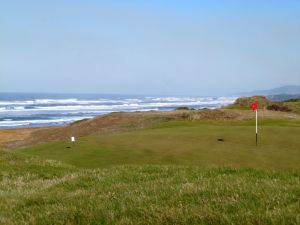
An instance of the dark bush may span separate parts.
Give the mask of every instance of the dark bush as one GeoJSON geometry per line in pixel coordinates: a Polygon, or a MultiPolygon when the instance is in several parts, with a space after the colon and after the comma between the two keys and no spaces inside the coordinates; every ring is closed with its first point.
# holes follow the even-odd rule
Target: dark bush
{"type": "Polygon", "coordinates": [[[284,112],[288,112],[293,111],[286,106],[282,106],[275,104],[273,104],[268,106],[267,107],[268,110],[280,111],[284,112]]]}
{"type": "Polygon", "coordinates": [[[187,107],[178,107],[174,110],[189,110],[189,108],[187,107]]]}

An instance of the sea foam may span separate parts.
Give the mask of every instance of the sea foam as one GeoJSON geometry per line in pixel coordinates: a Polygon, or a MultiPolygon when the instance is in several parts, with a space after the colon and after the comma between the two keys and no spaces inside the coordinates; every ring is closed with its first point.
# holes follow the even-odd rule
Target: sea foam
{"type": "Polygon", "coordinates": [[[5,99],[2,99],[0,94],[0,128],[17,127],[47,126],[52,125],[61,125],[85,118],[91,118],[95,116],[112,112],[127,112],[138,111],[161,110],[171,110],[180,107],[189,107],[197,109],[206,108],[216,108],[230,104],[237,98],[233,97],[175,97],[171,96],[163,97],[134,97],[114,96],[110,98],[106,97],[106,98],[101,97],[97,98],[93,96],[90,98],[81,99],[75,96],[70,98],[41,98],[13,99],[11,96],[9,100],[5,99]]]}

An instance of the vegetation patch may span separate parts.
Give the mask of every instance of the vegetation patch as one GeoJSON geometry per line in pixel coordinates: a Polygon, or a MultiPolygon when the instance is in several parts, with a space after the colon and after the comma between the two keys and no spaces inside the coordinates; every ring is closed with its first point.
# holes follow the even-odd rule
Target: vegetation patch
{"type": "Polygon", "coordinates": [[[261,109],[265,109],[268,105],[272,104],[272,100],[271,102],[267,97],[263,96],[254,96],[250,97],[243,97],[237,98],[235,102],[231,105],[230,105],[225,108],[234,109],[250,109],[250,107],[251,103],[256,102],[258,103],[258,108],[261,109]]]}
{"type": "Polygon", "coordinates": [[[300,98],[292,98],[294,99],[290,99],[283,101],[286,102],[300,102],[300,98]]]}
{"type": "Polygon", "coordinates": [[[248,110],[250,109],[250,104],[253,102],[258,102],[258,108],[262,110],[268,110],[286,112],[291,112],[295,113],[300,114],[300,99],[293,99],[282,101],[272,101],[267,98],[264,96],[254,96],[250,97],[243,97],[239,98],[232,104],[228,106],[224,107],[225,108],[229,109],[248,110]]]}
{"type": "Polygon", "coordinates": [[[90,119],[86,118],[84,119],[78,120],[71,123],[70,125],[78,124],[89,120],[90,119]]]}
{"type": "Polygon", "coordinates": [[[300,220],[300,194],[299,190],[300,180],[300,172],[277,172],[248,169],[237,169],[226,167],[205,169],[193,166],[157,166],[151,165],[129,166],[120,166],[107,169],[98,169],[90,170],[76,168],[53,161],[46,161],[7,152],[0,152],[0,224],[12,225],[17,224],[242,224],[284,224],[298,224],[300,220]]]}
{"type": "Polygon", "coordinates": [[[284,105],[272,104],[266,107],[268,108],[266,109],[270,110],[279,111],[286,112],[290,112],[293,111],[286,106],[284,105]]]}

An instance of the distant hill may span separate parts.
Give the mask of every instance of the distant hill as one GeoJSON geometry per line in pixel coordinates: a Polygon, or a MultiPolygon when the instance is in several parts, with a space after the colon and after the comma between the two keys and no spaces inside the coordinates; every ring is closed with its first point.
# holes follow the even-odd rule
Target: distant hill
{"type": "Polygon", "coordinates": [[[266,90],[259,90],[248,92],[241,93],[237,93],[237,95],[242,96],[249,96],[260,95],[267,96],[269,99],[279,101],[283,101],[289,99],[295,98],[299,98],[300,96],[300,85],[287,85],[289,86],[284,86],[272,89],[266,90]]]}
{"type": "Polygon", "coordinates": [[[292,99],[296,99],[300,98],[300,94],[279,94],[277,95],[270,95],[266,96],[268,97],[268,99],[275,101],[284,101],[292,99]]]}
{"type": "Polygon", "coordinates": [[[289,86],[284,86],[272,89],[266,90],[257,90],[249,92],[238,93],[238,95],[250,96],[257,95],[280,95],[284,94],[289,95],[293,95],[300,94],[300,85],[287,85],[289,86]]]}

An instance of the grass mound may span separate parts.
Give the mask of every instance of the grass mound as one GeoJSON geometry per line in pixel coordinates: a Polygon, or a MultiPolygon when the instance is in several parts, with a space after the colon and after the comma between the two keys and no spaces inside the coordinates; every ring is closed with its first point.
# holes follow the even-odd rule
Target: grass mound
{"type": "Polygon", "coordinates": [[[264,96],[254,96],[250,97],[241,97],[237,99],[236,100],[233,104],[226,107],[226,108],[233,109],[248,109],[249,111],[251,103],[256,102],[258,103],[258,107],[259,109],[263,109],[272,104],[272,101],[271,101],[267,98],[264,96]]]}
{"type": "Polygon", "coordinates": [[[253,102],[258,102],[258,105],[259,109],[265,109],[277,111],[286,112],[291,112],[295,113],[300,114],[300,99],[292,99],[284,101],[279,102],[277,101],[272,101],[267,98],[264,96],[253,96],[251,97],[242,97],[237,99],[234,103],[230,105],[225,107],[225,108],[230,109],[249,110],[250,108],[250,104],[253,102]]]}
{"type": "Polygon", "coordinates": [[[299,190],[300,176],[299,172],[276,172],[247,169],[217,168],[204,169],[196,167],[182,166],[152,166],[148,165],[136,166],[122,166],[105,169],[88,170],[76,168],[52,161],[44,161],[6,152],[0,152],[0,224],[137,224],[293,224],[300,223],[300,194],[299,190]]]}
{"type": "Polygon", "coordinates": [[[293,111],[294,112],[300,114],[300,99],[292,99],[291,101],[287,101],[283,102],[283,105],[287,107],[293,111]]]}

